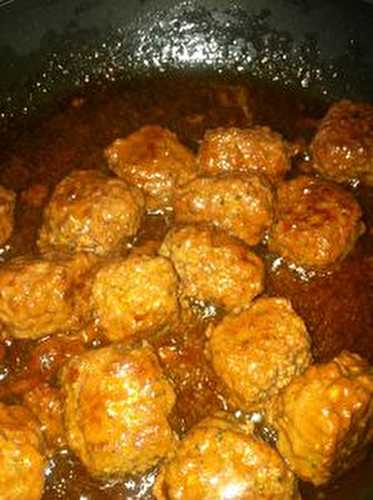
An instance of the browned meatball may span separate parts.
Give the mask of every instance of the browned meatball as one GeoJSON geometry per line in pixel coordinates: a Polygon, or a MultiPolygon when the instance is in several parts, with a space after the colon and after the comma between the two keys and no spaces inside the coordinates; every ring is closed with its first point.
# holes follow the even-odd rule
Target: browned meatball
{"type": "Polygon", "coordinates": [[[25,394],[23,398],[25,406],[29,409],[40,423],[40,430],[42,431],[49,453],[53,454],[55,450],[65,444],[63,421],[63,402],[60,390],[51,386],[47,383],[42,383],[33,389],[25,394]]]}
{"type": "Polygon", "coordinates": [[[276,500],[300,499],[296,478],[287,468],[283,461],[276,451],[267,444],[254,436],[250,424],[240,424],[227,414],[222,413],[212,417],[206,418],[194,427],[181,442],[175,453],[174,457],[165,464],[154,488],[155,497],[159,500],[224,500],[228,499],[243,500],[255,500],[259,499],[276,500]]]}
{"type": "Polygon", "coordinates": [[[277,448],[293,471],[304,480],[320,485],[342,473],[351,466],[356,465],[365,455],[369,445],[373,440],[373,367],[357,355],[345,351],[331,362],[312,366],[302,375],[294,379],[279,396],[272,419],[278,434],[277,448]]]}
{"type": "Polygon", "coordinates": [[[205,135],[199,151],[198,162],[202,171],[211,175],[222,173],[245,173],[252,171],[263,174],[273,183],[278,182],[290,168],[290,148],[280,135],[267,127],[254,127],[249,129],[227,128],[219,128],[208,131],[205,135]]]}
{"type": "Polygon", "coordinates": [[[0,426],[1,430],[0,437],[0,468],[1,472],[0,477],[0,499],[5,500],[37,500],[41,499],[44,485],[44,468],[45,462],[42,453],[42,443],[40,433],[37,425],[27,410],[21,406],[7,406],[0,402],[0,426]]]}
{"type": "Polygon", "coordinates": [[[368,104],[343,100],[332,105],[321,122],[311,145],[311,149],[315,170],[325,177],[338,182],[344,182],[358,180],[373,185],[373,106],[368,104]]]}
{"type": "Polygon", "coordinates": [[[117,175],[123,178],[128,182],[144,190],[146,197],[146,206],[149,211],[158,211],[172,208],[174,189],[179,186],[184,184],[196,176],[195,160],[193,154],[179,142],[175,134],[164,128],[157,126],[146,126],[123,139],[118,139],[105,151],[109,166],[117,175]]]}
{"type": "Polygon", "coordinates": [[[277,206],[275,212],[275,221],[269,238],[269,249],[293,263],[310,268],[324,268],[343,258],[352,248],[356,240],[364,230],[364,226],[360,220],[362,215],[361,210],[353,195],[331,182],[307,176],[302,176],[280,185],[277,195],[277,206]]]}
{"type": "Polygon", "coordinates": [[[248,310],[242,312],[238,315],[227,315],[217,327],[210,326],[207,332],[208,340],[206,348],[216,374],[223,380],[229,390],[232,403],[239,407],[249,410],[261,404],[276,394],[290,382],[295,376],[300,374],[307,368],[311,361],[310,339],[302,319],[294,312],[289,301],[281,298],[260,298],[254,302],[248,310]]]}
{"type": "Polygon", "coordinates": [[[0,245],[3,245],[9,238],[13,230],[14,222],[14,210],[16,197],[15,193],[0,186],[0,245]]]}
{"type": "Polygon", "coordinates": [[[264,273],[264,267],[260,258],[252,252],[244,245],[215,229],[193,226],[186,226],[170,229],[160,249],[161,254],[171,259],[180,278],[180,292],[182,297],[192,301],[197,301],[218,306],[228,310],[233,310],[246,307],[263,289],[264,273]]]}
{"type": "Polygon", "coordinates": [[[132,347],[116,344],[112,346],[91,351],[70,360],[62,370],[61,381],[65,397],[65,421],[68,443],[81,459],[92,475],[97,476],[132,474],[144,472],[168,454],[174,446],[175,439],[167,419],[176,399],[172,387],[163,375],[155,355],[148,346],[132,347]]]}
{"type": "Polygon", "coordinates": [[[257,175],[249,173],[245,175],[224,175],[216,177],[207,177],[197,178],[178,190],[175,196],[175,221],[181,223],[208,223],[214,226],[219,227],[232,235],[241,239],[249,245],[255,245],[261,241],[265,232],[270,226],[272,222],[272,213],[273,197],[271,189],[265,179],[257,175]]]}
{"type": "Polygon", "coordinates": [[[135,255],[123,260],[119,260],[107,263],[97,273],[93,282],[91,296],[91,305],[97,321],[104,330],[108,338],[113,341],[144,333],[153,333],[166,327],[174,326],[178,319],[179,306],[177,296],[178,279],[171,262],[163,257],[157,256],[135,255]]]}
{"type": "Polygon", "coordinates": [[[109,177],[95,170],[76,170],[61,181],[57,186],[44,212],[44,221],[40,231],[38,243],[39,247],[42,251],[56,250],[70,252],[83,251],[92,252],[98,255],[106,255],[115,249],[119,243],[132,238],[138,232],[144,209],[144,200],[141,191],[134,187],[130,187],[122,180],[115,178],[109,177]]]}
{"type": "Polygon", "coordinates": [[[78,254],[75,258],[69,259],[48,260],[20,258],[13,259],[0,266],[0,321],[10,335],[20,338],[36,338],[62,330],[68,330],[77,326],[79,322],[75,308],[75,296],[78,289],[79,282],[83,280],[85,274],[90,268],[93,262],[89,256],[78,254]]]}

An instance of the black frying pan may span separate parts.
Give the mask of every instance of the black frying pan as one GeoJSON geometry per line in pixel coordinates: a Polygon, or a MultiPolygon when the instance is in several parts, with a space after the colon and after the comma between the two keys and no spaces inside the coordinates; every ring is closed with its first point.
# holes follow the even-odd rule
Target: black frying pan
{"type": "Polygon", "coordinates": [[[373,6],[357,0],[344,1],[322,0],[207,0],[203,1],[149,0],[0,0],[0,122],[4,125],[14,113],[26,114],[59,92],[83,85],[96,78],[112,79],[124,74],[128,77],[179,70],[206,70],[227,73],[240,73],[277,80],[286,85],[292,85],[334,98],[341,96],[368,99],[373,97],[373,45],[371,39],[373,23],[373,6]]]}
{"type": "MultiPolygon", "coordinates": [[[[96,80],[113,80],[119,78],[131,78],[187,71],[209,71],[214,73],[250,75],[271,80],[332,99],[344,96],[373,101],[373,6],[359,1],[307,0],[207,0],[203,1],[149,0],[0,0],[0,130],[4,130],[12,123],[19,124],[58,95],[96,80]]],[[[367,483],[350,500],[373,499],[373,478],[370,489],[367,483]]]]}

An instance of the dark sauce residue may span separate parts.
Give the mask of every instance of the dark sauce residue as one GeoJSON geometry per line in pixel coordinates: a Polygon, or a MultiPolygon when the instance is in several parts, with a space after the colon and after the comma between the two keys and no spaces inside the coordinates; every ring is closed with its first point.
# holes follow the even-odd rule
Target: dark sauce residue
{"type": "MultiPolygon", "coordinates": [[[[54,110],[33,122],[31,127],[21,132],[16,139],[10,135],[0,153],[0,183],[18,192],[15,233],[8,245],[1,250],[0,259],[7,259],[16,255],[37,253],[35,241],[43,205],[34,207],[29,202],[30,187],[45,201],[56,183],[74,168],[96,168],[107,171],[102,150],[114,140],[146,124],[161,124],[176,132],[181,140],[195,151],[206,129],[221,126],[247,126],[253,123],[268,125],[301,145],[306,144],[327,106],[323,103],[262,84],[189,80],[140,82],[108,88],[92,88],[89,93],[61,100],[54,110]]],[[[328,360],[345,348],[358,353],[373,361],[373,190],[359,186],[353,188],[365,212],[366,233],[358,242],[352,253],[332,271],[323,275],[312,276],[302,270],[290,269],[259,247],[267,265],[267,294],[290,298],[296,311],[303,317],[313,338],[313,352],[316,361],[328,360]]],[[[206,319],[188,331],[180,331],[150,339],[157,350],[166,373],[175,384],[178,400],[170,421],[181,436],[196,422],[214,410],[226,407],[224,393],[203,354],[206,319]]],[[[55,383],[58,369],[67,357],[84,349],[81,339],[60,337],[31,341],[6,341],[0,345],[0,400],[14,403],[25,392],[44,380],[55,383]]],[[[99,481],[91,479],[77,458],[66,449],[62,449],[49,461],[44,499],[98,499],[151,498],[151,488],[156,475],[154,470],[141,477],[129,477],[119,481],[99,481]]],[[[358,491],[369,487],[373,459],[372,454],[370,459],[337,482],[319,490],[305,484],[301,485],[304,498],[355,499],[358,491]]],[[[160,217],[149,216],[145,221],[138,242],[149,239],[161,239],[168,226],[160,217]]],[[[100,338],[90,338],[91,347],[97,347],[106,342],[100,338]]],[[[308,155],[303,155],[298,164],[304,165],[308,155]]]]}

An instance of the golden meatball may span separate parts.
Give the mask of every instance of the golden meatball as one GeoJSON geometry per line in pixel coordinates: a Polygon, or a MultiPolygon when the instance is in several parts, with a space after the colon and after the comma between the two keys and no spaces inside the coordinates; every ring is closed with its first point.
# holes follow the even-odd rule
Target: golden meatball
{"type": "Polygon", "coordinates": [[[49,260],[18,258],[11,260],[0,266],[0,321],[9,335],[19,338],[36,338],[62,330],[67,330],[77,326],[78,319],[75,308],[75,296],[78,291],[78,285],[92,264],[90,257],[83,255],[78,255],[72,259],[49,260]]]}
{"type": "Polygon", "coordinates": [[[137,188],[128,186],[124,181],[116,178],[109,177],[95,170],[76,170],[61,181],[57,186],[44,212],[43,223],[39,235],[38,246],[43,251],[57,250],[68,252],[85,251],[94,253],[98,255],[106,255],[115,249],[121,242],[132,238],[138,232],[144,209],[144,201],[142,193],[137,188]]]}
{"type": "Polygon", "coordinates": [[[217,230],[201,227],[189,226],[170,229],[160,249],[160,254],[169,257],[174,265],[180,279],[180,292],[183,298],[193,301],[197,301],[218,306],[228,310],[239,309],[245,307],[263,290],[264,272],[264,267],[261,259],[252,252],[244,245],[217,230]]]}
{"type": "Polygon", "coordinates": [[[315,170],[325,177],[338,182],[360,180],[369,184],[373,185],[373,106],[368,104],[343,100],[332,105],[321,122],[311,145],[311,149],[315,170]]]}
{"type": "Polygon", "coordinates": [[[270,226],[272,222],[272,213],[273,197],[271,189],[265,180],[257,175],[249,173],[245,175],[226,175],[215,177],[207,177],[197,178],[178,190],[175,197],[175,220],[179,223],[207,223],[220,228],[250,245],[257,245],[261,240],[265,232],[270,226]]]}
{"type": "Polygon", "coordinates": [[[272,419],[278,434],[277,447],[291,469],[303,479],[319,485],[333,479],[351,466],[356,465],[360,459],[364,457],[369,444],[373,441],[373,368],[364,360],[357,355],[345,351],[331,362],[312,366],[302,375],[293,380],[279,396],[272,419]]]}
{"type": "Polygon", "coordinates": [[[235,405],[246,409],[250,409],[261,404],[276,394],[292,380],[295,376],[300,374],[307,368],[311,361],[310,339],[302,319],[294,312],[289,301],[281,298],[260,298],[253,303],[250,308],[237,315],[228,315],[215,327],[211,326],[207,332],[208,340],[206,348],[216,374],[224,381],[230,393],[230,398],[235,405]]]}
{"type": "Polygon", "coordinates": [[[219,128],[208,131],[205,135],[201,145],[198,157],[198,162],[202,171],[210,175],[216,175],[220,173],[246,173],[250,171],[263,174],[273,183],[278,182],[290,168],[290,148],[280,135],[267,127],[254,127],[249,129],[227,128],[219,128]]]}
{"type": "Polygon", "coordinates": [[[123,139],[117,139],[106,151],[106,156],[110,169],[128,182],[142,189],[146,195],[146,206],[149,211],[158,211],[172,208],[173,202],[174,188],[184,184],[196,176],[195,160],[193,154],[179,142],[175,134],[164,128],[157,126],[147,126],[140,129],[123,139]]]}
{"type": "Polygon", "coordinates": [[[246,500],[252,499],[283,500],[300,499],[295,476],[289,471],[281,458],[273,448],[253,435],[251,426],[239,423],[227,414],[222,413],[212,417],[206,418],[194,427],[180,443],[173,458],[168,461],[163,468],[154,489],[155,496],[159,500],[223,500],[227,499],[246,500]]]}
{"type": "Polygon", "coordinates": [[[147,346],[129,348],[118,343],[112,346],[91,351],[71,359],[62,369],[61,382],[65,397],[65,425],[69,446],[80,458],[92,475],[97,476],[132,474],[144,472],[168,454],[174,446],[175,439],[167,419],[176,399],[172,387],[163,375],[155,355],[147,346]]]}
{"type": "Polygon", "coordinates": [[[45,462],[42,453],[42,443],[40,434],[36,423],[26,409],[21,406],[7,406],[0,402],[0,426],[1,430],[0,437],[0,499],[5,500],[37,500],[41,499],[44,485],[44,468],[45,462]]]}
{"type": "Polygon", "coordinates": [[[14,210],[16,197],[15,193],[0,186],[0,245],[2,245],[8,240],[12,233],[14,224],[14,210]]]}
{"type": "Polygon", "coordinates": [[[109,262],[100,269],[94,278],[91,295],[91,304],[95,317],[109,339],[114,341],[143,333],[153,333],[163,328],[172,326],[177,322],[179,309],[177,295],[178,279],[171,262],[163,257],[158,256],[152,257],[145,255],[135,255],[127,259],[109,262]]]}
{"type": "Polygon", "coordinates": [[[49,453],[53,454],[57,449],[65,444],[63,421],[63,403],[60,390],[51,386],[46,383],[42,383],[33,389],[25,394],[23,398],[24,404],[33,414],[40,423],[40,430],[42,431],[49,453]]]}
{"type": "Polygon", "coordinates": [[[343,258],[352,248],[356,240],[364,230],[364,226],[360,220],[362,215],[361,210],[353,195],[331,182],[307,176],[302,176],[280,185],[277,195],[277,206],[275,212],[275,221],[269,238],[269,248],[272,252],[277,253],[287,260],[296,264],[311,268],[324,268],[343,258]]]}

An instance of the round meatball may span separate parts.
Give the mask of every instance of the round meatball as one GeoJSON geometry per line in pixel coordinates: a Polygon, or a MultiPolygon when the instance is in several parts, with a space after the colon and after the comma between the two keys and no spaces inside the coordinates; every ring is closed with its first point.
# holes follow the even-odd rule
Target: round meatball
{"type": "Polygon", "coordinates": [[[179,308],[177,294],[178,279],[171,262],[163,257],[158,256],[152,257],[145,255],[134,255],[125,260],[120,260],[107,263],[97,273],[93,282],[91,296],[91,306],[98,323],[104,330],[108,338],[114,341],[143,333],[153,333],[163,328],[173,326],[177,323],[179,308]]]}
{"type": "Polygon", "coordinates": [[[26,409],[21,406],[7,406],[0,402],[0,425],[1,429],[0,438],[0,467],[1,471],[0,480],[0,498],[4,500],[37,500],[41,499],[44,485],[44,468],[45,462],[42,452],[42,443],[41,436],[36,423],[26,409]]]}
{"type": "Polygon", "coordinates": [[[231,128],[218,128],[206,132],[199,151],[198,162],[202,171],[211,175],[216,175],[220,173],[245,173],[252,171],[263,174],[273,183],[278,182],[290,168],[290,148],[281,136],[267,127],[257,127],[245,129],[231,128]]]}
{"type": "Polygon", "coordinates": [[[90,257],[81,254],[72,259],[49,260],[18,258],[11,260],[0,266],[0,321],[7,332],[11,335],[18,338],[36,338],[62,330],[67,330],[78,326],[79,321],[75,308],[75,298],[79,284],[92,265],[90,257]]]}
{"type": "Polygon", "coordinates": [[[115,249],[121,242],[132,238],[138,231],[144,211],[144,199],[141,191],[134,187],[128,186],[123,180],[109,177],[95,170],[75,170],[57,185],[44,212],[43,223],[39,235],[38,246],[44,252],[54,250],[69,252],[85,251],[94,253],[98,255],[106,255],[115,249]]]}
{"type": "Polygon", "coordinates": [[[119,344],[115,344],[111,346],[91,351],[71,359],[62,369],[61,382],[65,398],[65,425],[69,446],[80,458],[93,476],[106,476],[141,473],[155,465],[173,449],[175,438],[167,419],[175,401],[174,390],[163,375],[155,355],[148,346],[131,347],[119,344]]]}
{"type": "Polygon", "coordinates": [[[0,245],[2,245],[8,240],[12,233],[14,224],[14,211],[16,196],[14,192],[6,189],[0,185],[0,245]]]}
{"type": "Polygon", "coordinates": [[[264,275],[264,267],[261,259],[242,244],[216,229],[193,226],[185,226],[172,228],[168,233],[160,249],[161,254],[170,258],[180,278],[180,290],[181,296],[189,301],[199,301],[206,304],[216,305],[229,311],[246,307],[263,289],[264,275]]]}
{"type": "Polygon", "coordinates": [[[294,311],[289,301],[281,298],[260,298],[253,303],[249,309],[242,312],[238,315],[228,315],[216,327],[210,326],[207,332],[208,340],[206,349],[216,373],[227,386],[233,404],[248,410],[260,405],[276,394],[282,389],[297,375],[301,374],[309,365],[312,361],[310,339],[303,321],[294,311]]]}
{"type": "Polygon", "coordinates": [[[369,445],[373,440],[373,367],[357,355],[344,351],[331,362],[312,366],[302,375],[293,380],[278,397],[272,416],[273,423],[278,433],[277,447],[291,469],[304,480],[320,485],[336,477],[350,467],[356,465],[366,454],[369,445]]]}
{"type": "Polygon", "coordinates": [[[345,257],[352,248],[356,240],[364,230],[364,224],[360,221],[362,214],[361,210],[353,195],[333,183],[308,176],[302,176],[284,183],[279,188],[277,194],[277,204],[275,212],[275,219],[269,239],[269,250],[298,265],[308,268],[324,268],[345,257]]]}
{"type": "Polygon", "coordinates": [[[272,214],[273,197],[271,189],[263,177],[249,173],[245,175],[226,175],[215,177],[207,177],[197,178],[178,190],[175,197],[175,221],[181,223],[207,223],[220,228],[250,245],[257,245],[261,240],[265,232],[270,226],[272,222],[272,214]]]}
{"type": "Polygon", "coordinates": [[[253,435],[251,426],[239,423],[227,414],[222,413],[205,419],[195,426],[180,443],[173,458],[168,461],[163,468],[154,488],[155,497],[159,500],[223,500],[227,499],[246,500],[255,499],[280,500],[300,499],[295,476],[289,471],[281,458],[273,448],[253,435]]]}
{"type": "Polygon", "coordinates": [[[345,182],[358,180],[373,185],[373,106],[368,104],[343,100],[332,105],[321,122],[311,145],[314,169],[323,176],[337,182],[345,182]]]}
{"type": "Polygon", "coordinates": [[[187,182],[196,176],[195,157],[184,145],[179,142],[175,134],[164,128],[157,126],[147,126],[142,128],[123,139],[118,139],[106,149],[106,156],[109,166],[119,177],[123,178],[128,182],[142,189],[146,195],[146,205],[148,212],[161,211],[172,208],[175,188],[187,182]]]}

